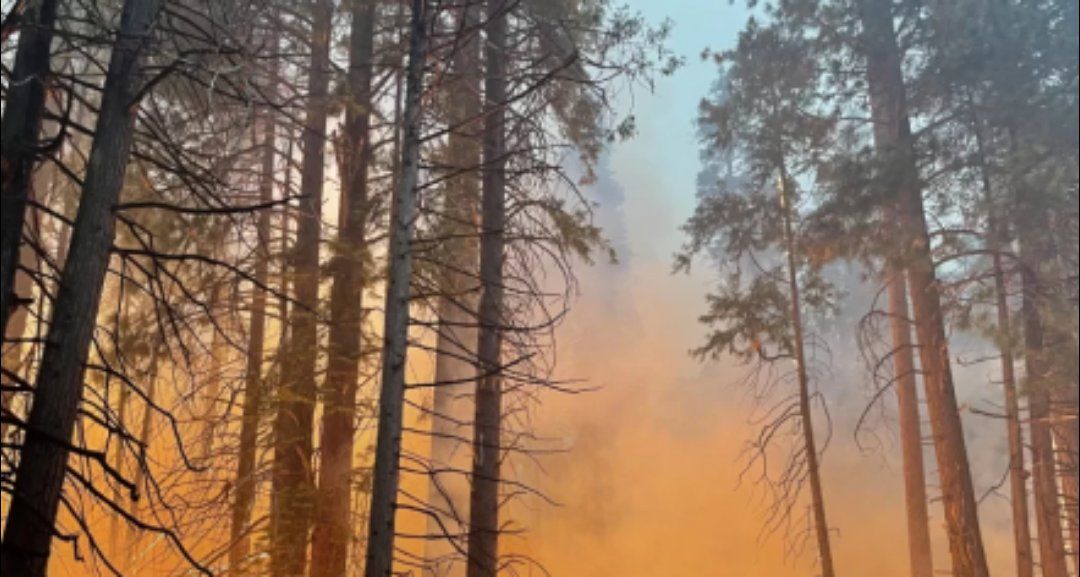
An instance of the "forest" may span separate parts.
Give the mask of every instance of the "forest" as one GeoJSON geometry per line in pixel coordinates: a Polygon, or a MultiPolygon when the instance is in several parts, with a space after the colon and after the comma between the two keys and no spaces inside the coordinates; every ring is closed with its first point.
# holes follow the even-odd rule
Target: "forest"
{"type": "Polygon", "coordinates": [[[0,0],[2,408],[0,412],[0,571],[3,577],[1080,577],[1078,493],[1080,378],[1080,1],[1070,0],[0,0]]]}

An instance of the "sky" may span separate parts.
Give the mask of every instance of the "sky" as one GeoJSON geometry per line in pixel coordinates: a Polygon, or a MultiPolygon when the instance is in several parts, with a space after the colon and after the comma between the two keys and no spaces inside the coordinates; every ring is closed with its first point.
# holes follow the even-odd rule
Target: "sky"
{"type": "MultiPolygon", "coordinates": [[[[818,574],[813,554],[786,555],[781,538],[761,534],[767,499],[750,483],[740,483],[741,453],[752,432],[752,405],[736,384],[744,369],[725,361],[702,364],[688,354],[705,336],[697,320],[715,273],[700,264],[689,274],[672,274],[673,256],[683,241],[679,227],[693,211],[700,152],[693,125],[697,107],[715,79],[715,66],[699,58],[704,49],[729,49],[749,15],[744,6],[720,0],[630,1],[653,23],[670,18],[675,26],[668,46],[687,61],[672,77],[660,79],[653,93],[637,90],[632,101],[638,128],[636,139],[613,147],[591,192],[599,206],[597,219],[619,252],[619,264],[601,264],[580,273],[580,296],[559,339],[560,374],[565,378],[583,378],[598,391],[580,396],[551,396],[536,413],[541,432],[564,440],[569,452],[544,460],[543,470],[524,476],[560,505],[536,507],[524,515],[530,532],[516,546],[559,577],[663,577],[683,575],[711,577],[810,577],[818,574]]],[[[853,423],[870,398],[853,357],[841,355],[837,381],[819,384],[830,396],[836,416],[836,435],[825,459],[823,472],[839,573],[854,576],[901,577],[908,574],[899,449],[887,415],[880,426],[880,446],[869,449],[856,442],[853,423]]],[[[968,429],[980,490],[995,483],[1004,452],[995,423],[976,423],[968,429]]],[[[1011,572],[1007,520],[1001,503],[991,499],[984,507],[985,540],[997,575],[1011,572]]],[[[960,371],[962,403],[986,403],[995,396],[984,388],[989,376],[986,368],[960,371]]],[[[940,509],[935,506],[931,522],[936,539],[937,569],[948,569],[940,509]]]]}

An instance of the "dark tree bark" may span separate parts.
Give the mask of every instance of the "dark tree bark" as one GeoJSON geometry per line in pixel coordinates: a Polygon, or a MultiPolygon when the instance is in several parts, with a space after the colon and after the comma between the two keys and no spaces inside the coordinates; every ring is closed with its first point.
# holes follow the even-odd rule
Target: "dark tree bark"
{"type": "Polygon", "coordinates": [[[53,533],[66,472],[68,448],[75,425],[82,392],[84,368],[95,326],[115,231],[114,206],[119,200],[132,145],[134,122],[139,103],[136,99],[141,85],[142,63],[159,7],[157,0],[126,0],[107,72],[99,114],[67,260],[63,269],[34,396],[25,443],[22,448],[3,543],[2,562],[5,572],[22,577],[45,577],[53,533]]]}
{"type": "Polygon", "coordinates": [[[317,310],[319,306],[321,215],[324,182],[329,88],[331,39],[334,4],[333,0],[316,0],[309,5],[312,12],[312,35],[304,129],[302,136],[303,154],[296,239],[294,250],[293,288],[297,305],[293,307],[289,320],[290,330],[286,357],[282,366],[282,378],[274,427],[274,456],[271,505],[271,556],[270,571],[272,577],[303,577],[306,572],[309,535],[312,522],[314,490],[311,472],[314,430],[314,415],[317,393],[316,379],[318,358],[317,310]]]}
{"type": "Polygon", "coordinates": [[[903,460],[910,568],[912,577],[933,577],[933,562],[931,542],[921,419],[914,358],[914,345],[912,341],[909,304],[907,296],[906,279],[902,268],[890,265],[887,269],[890,324],[893,344],[894,384],[897,394],[899,421],[903,460]]]}
{"type": "MultiPolygon", "coordinates": [[[[196,454],[205,467],[212,467],[214,436],[218,421],[216,412],[223,385],[225,358],[229,352],[224,333],[229,332],[232,326],[232,316],[235,310],[235,303],[227,309],[223,308],[222,292],[227,289],[222,279],[214,279],[207,305],[212,315],[208,373],[204,379],[202,399],[204,404],[200,418],[202,426],[197,438],[197,447],[196,454]]],[[[219,228],[215,232],[224,243],[224,231],[219,228]]]]}
{"type": "Polygon", "coordinates": [[[462,441],[469,433],[466,424],[472,417],[477,337],[477,295],[479,255],[478,230],[480,192],[482,85],[480,29],[482,16],[482,2],[470,1],[462,8],[456,32],[459,37],[444,89],[447,93],[449,133],[447,147],[447,187],[440,233],[443,237],[441,256],[447,264],[440,271],[440,295],[436,306],[440,325],[436,344],[435,383],[432,406],[431,466],[434,471],[429,484],[428,540],[424,547],[428,569],[434,577],[457,577],[465,574],[465,566],[457,553],[461,545],[454,542],[460,538],[468,513],[470,490],[468,480],[462,473],[470,468],[468,442],[462,441]]]}
{"type": "Polygon", "coordinates": [[[496,577],[499,567],[499,514],[502,449],[502,384],[501,353],[504,318],[504,269],[506,236],[506,114],[508,59],[507,34],[507,14],[510,4],[503,0],[491,0],[487,3],[485,57],[482,192],[481,208],[480,269],[481,292],[479,313],[478,356],[478,381],[474,424],[473,461],[467,569],[467,577],[496,577]]]}
{"type": "Polygon", "coordinates": [[[428,43],[428,0],[412,0],[404,114],[404,134],[401,153],[400,178],[393,203],[388,261],[388,280],[386,292],[382,376],[367,555],[365,570],[366,577],[393,577],[396,500],[399,487],[406,363],[408,348],[410,281],[412,276],[413,260],[411,243],[414,231],[419,170],[422,118],[421,100],[428,43]]]}
{"type": "Polygon", "coordinates": [[[20,21],[20,35],[4,112],[4,121],[0,131],[0,240],[0,334],[5,334],[10,317],[18,306],[19,295],[15,292],[15,280],[24,225],[35,165],[38,159],[39,139],[47,89],[51,74],[51,47],[58,4],[57,0],[40,0],[24,6],[20,21]]]}
{"type": "Polygon", "coordinates": [[[961,418],[955,392],[940,293],[933,260],[908,109],[899,48],[893,21],[892,4],[885,0],[862,0],[860,8],[872,121],[874,125],[875,146],[886,167],[883,177],[896,192],[899,221],[902,230],[901,243],[908,281],[931,426],[933,434],[952,560],[954,577],[985,577],[989,575],[961,418]]]}
{"type": "Polygon", "coordinates": [[[331,264],[333,279],[330,306],[329,360],[320,445],[320,464],[312,547],[312,577],[336,577],[345,574],[351,533],[350,523],[356,403],[361,353],[362,303],[364,276],[365,227],[368,213],[368,170],[372,157],[369,133],[373,97],[372,86],[376,2],[372,0],[353,0],[351,6],[350,57],[345,127],[343,138],[344,173],[339,226],[339,254],[335,255],[331,264]]]}
{"type": "MultiPolygon", "coordinates": [[[[10,317],[4,333],[3,351],[0,361],[4,370],[26,379],[27,357],[27,347],[16,341],[26,336],[30,317],[30,305],[16,307],[10,317]]],[[[14,283],[14,293],[26,298],[33,292],[34,284],[28,271],[39,270],[39,258],[31,245],[24,243],[19,248],[20,267],[24,269],[16,272],[14,283]]],[[[13,391],[3,390],[0,394],[0,440],[7,442],[9,419],[17,419],[14,405],[15,395],[13,391]]],[[[5,375],[2,380],[6,385],[9,380],[5,375]]],[[[30,194],[32,200],[36,193],[31,189],[30,194]]],[[[32,219],[29,224],[33,224],[32,219]]]]}
{"type": "MultiPolygon", "coordinates": [[[[263,210],[258,216],[256,227],[257,244],[253,274],[254,279],[248,333],[248,343],[245,362],[244,395],[238,444],[234,499],[231,512],[229,562],[230,574],[243,575],[250,550],[250,523],[255,499],[258,432],[266,393],[263,372],[268,296],[263,287],[268,285],[271,235],[271,210],[263,210]]],[[[273,202],[276,152],[276,124],[270,111],[265,111],[260,120],[263,143],[259,187],[259,201],[264,204],[273,202]]]]}

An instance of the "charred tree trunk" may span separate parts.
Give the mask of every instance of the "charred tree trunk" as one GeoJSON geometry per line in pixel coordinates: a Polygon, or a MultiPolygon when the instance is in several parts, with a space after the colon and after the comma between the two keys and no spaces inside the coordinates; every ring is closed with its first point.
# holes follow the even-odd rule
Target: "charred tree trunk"
{"type": "Polygon", "coordinates": [[[393,204],[388,261],[388,280],[386,293],[382,377],[367,556],[365,570],[366,577],[391,577],[394,563],[395,517],[399,487],[406,363],[408,350],[409,306],[413,260],[411,243],[415,225],[416,199],[418,186],[422,121],[421,101],[428,40],[428,0],[413,0],[410,22],[409,53],[406,71],[406,90],[404,114],[404,133],[399,181],[393,204]]]}
{"type": "Polygon", "coordinates": [[[445,237],[441,257],[447,264],[440,273],[440,294],[437,304],[439,327],[436,348],[435,382],[432,405],[431,466],[433,470],[429,486],[428,541],[424,547],[428,569],[434,577],[464,576],[465,568],[457,553],[469,507],[469,482],[463,472],[470,469],[466,424],[473,414],[472,394],[475,390],[477,330],[477,295],[479,255],[478,230],[480,189],[482,85],[480,27],[482,16],[482,4],[474,1],[463,7],[456,32],[459,37],[447,84],[450,131],[447,148],[448,180],[440,234],[445,237]]]}
{"type": "Polygon", "coordinates": [[[314,491],[311,473],[314,429],[314,415],[317,393],[316,379],[318,356],[317,308],[319,304],[321,219],[325,166],[331,39],[334,4],[331,0],[316,0],[312,5],[312,37],[304,131],[302,136],[303,154],[300,189],[301,199],[297,219],[297,234],[294,255],[293,286],[297,303],[291,311],[287,355],[282,365],[282,378],[274,427],[274,461],[272,479],[271,577],[302,577],[306,572],[308,542],[312,520],[314,491]]]}
{"type": "Polygon", "coordinates": [[[361,354],[362,306],[364,275],[365,228],[368,212],[368,170],[372,157],[372,148],[369,140],[376,7],[375,0],[354,0],[351,5],[350,57],[345,128],[343,138],[344,171],[339,224],[339,253],[332,261],[333,283],[330,306],[329,364],[322,422],[321,453],[312,548],[312,577],[336,577],[345,574],[351,533],[350,524],[356,402],[361,354]]]}
{"type": "Polygon", "coordinates": [[[24,577],[45,577],[53,533],[66,473],[68,451],[81,398],[84,368],[92,338],[115,233],[114,205],[118,202],[131,149],[144,54],[158,13],[158,0],[126,0],[107,72],[98,119],[69,252],[61,277],[28,423],[27,435],[21,451],[3,542],[2,561],[5,572],[24,577]]]}
{"type": "Polygon", "coordinates": [[[892,5],[884,0],[862,0],[860,8],[871,111],[876,147],[887,168],[883,175],[898,197],[904,263],[906,268],[929,412],[937,459],[954,575],[958,577],[988,577],[989,573],[982,537],[962,422],[954,388],[944,317],[932,254],[907,106],[900,51],[893,22],[892,5]]]}
{"type": "Polygon", "coordinates": [[[4,113],[4,120],[0,133],[0,250],[0,334],[6,334],[6,328],[13,313],[18,306],[19,296],[15,290],[15,278],[20,256],[20,248],[35,165],[39,154],[39,137],[45,105],[46,92],[51,74],[51,47],[58,4],[58,0],[38,0],[26,6],[20,20],[20,35],[4,113]]]}
{"type": "Polygon", "coordinates": [[[933,577],[933,562],[931,542],[921,419],[914,358],[914,347],[911,335],[910,314],[905,275],[902,268],[890,265],[887,271],[890,324],[892,333],[894,374],[898,405],[900,434],[902,447],[907,518],[909,559],[912,577],[933,577]]]}
{"type": "MultiPolygon", "coordinates": [[[[267,294],[264,288],[269,281],[271,211],[263,209],[258,216],[256,227],[257,242],[253,275],[254,279],[249,322],[248,341],[245,362],[244,395],[237,453],[237,467],[235,479],[235,490],[230,521],[230,538],[229,561],[230,574],[241,575],[245,573],[245,565],[250,552],[250,523],[255,499],[258,434],[266,391],[263,376],[264,353],[266,336],[267,294]]],[[[260,171],[259,198],[262,204],[273,202],[276,152],[276,125],[270,111],[266,111],[261,119],[263,146],[260,171]]]]}
{"type": "Polygon", "coordinates": [[[510,4],[503,0],[492,0],[487,3],[485,57],[482,192],[481,206],[480,267],[481,294],[479,312],[479,329],[477,349],[479,377],[476,391],[467,568],[467,577],[495,577],[499,569],[499,515],[502,448],[502,375],[501,362],[502,328],[504,322],[504,269],[506,236],[506,113],[508,65],[507,60],[507,14],[510,4]]]}
{"type": "MultiPolygon", "coordinates": [[[[28,358],[27,347],[18,340],[26,336],[29,325],[31,303],[28,298],[33,292],[34,284],[29,272],[40,269],[39,257],[31,245],[24,243],[19,248],[20,267],[25,270],[17,270],[14,280],[14,292],[21,299],[27,299],[26,305],[15,307],[5,328],[2,354],[0,360],[5,371],[24,380],[28,379],[27,362],[28,358]]],[[[0,441],[8,443],[8,422],[17,422],[20,418],[14,411],[14,401],[16,396],[13,390],[0,390],[0,441]]],[[[5,385],[14,383],[15,379],[9,377],[6,373],[1,380],[5,385]]],[[[29,194],[33,200],[35,193],[32,189],[29,194]]]]}
{"type": "Polygon", "coordinates": [[[830,534],[827,518],[820,469],[820,461],[812,415],[813,405],[808,372],[806,361],[800,289],[798,281],[798,262],[793,225],[793,210],[788,191],[789,182],[786,172],[782,170],[780,184],[780,202],[783,213],[784,237],[787,255],[789,292],[791,300],[791,319],[793,330],[793,345],[799,386],[798,399],[806,464],[811,496],[811,509],[822,577],[836,577],[830,534]]]}

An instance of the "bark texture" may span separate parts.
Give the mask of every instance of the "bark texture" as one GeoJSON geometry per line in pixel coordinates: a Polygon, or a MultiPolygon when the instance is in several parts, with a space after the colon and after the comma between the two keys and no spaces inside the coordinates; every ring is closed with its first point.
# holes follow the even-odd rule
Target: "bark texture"
{"type": "Polygon", "coordinates": [[[1079,391],[1074,385],[1070,390],[1063,392],[1055,405],[1056,413],[1054,424],[1058,447],[1058,458],[1060,483],[1063,489],[1064,505],[1064,521],[1069,542],[1070,552],[1075,572],[1080,572],[1078,533],[1078,451],[1080,447],[1080,429],[1077,422],[1078,396],[1079,391]]]}
{"type": "Polygon", "coordinates": [[[411,243],[415,225],[416,199],[418,185],[422,120],[421,100],[428,41],[428,0],[413,0],[410,19],[409,53],[406,71],[406,85],[400,178],[393,203],[390,237],[388,282],[386,295],[381,393],[379,401],[379,415],[365,577],[392,577],[393,573],[397,499],[399,486],[406,362],[408,346],[410,281],[412,276],[413,260],[411,243]]]}
{"type": "Polygon", "coordinates": [[[332,23],[334,4],[333,0],[317,0],[312,3],[312,36],[304,130],[302,137],[303,154],[300,189],[302,198],[299,206],[292,281],[297,304],[291,311],[287,354],[283,366],[274,427],[274,462],[272,478],[271,523],[271,557],[270,572],[272,577],[302,577],[306,574],[308,541],[312,520],[314,492],[312,473],[313,429],[317,389],[316,380],[319,344],[317,326],[317,310],[319,304],[321,213],[324,184],[332,23]]]}
{"type": "Polygon", "coordinates": [[[15,280],[27,206],[32,185],[34,167],[38,159],[39,137],[50,75],[51,46],[58,5],[58,0],[38,0],[27,5],[20,19],[20,35],[4,110],[4,121],[0,130],[0,239],[0,333],[4,335],[11,316],[19,305],[15,288],[15,280]]]}
{"type": "MultiPolygon", "coordinates": [[[[1003,260],[1003,253],[1007,245],[1007,235],[1000,223],[994,204],[993,190],[988,171],[984,166],[982,173],[984,190],[990,212],[989,225],[989,246],[992,256],[998,331],[1009,450],[1009,478],[1017,577],[1034,577],[1034,567],[1033,542],[1030,525],[1030,510],[1025,457],[1025,443],[1015,364],[1015,356],[1011,342],[1012,328],[1012,317],[1009,301],[1009,281],[1003,260]]],[[[977,133],[980,157],[985,159],[981,135],[977,133]]]]}
{"type": "Polygon", "coordinates": [[[867,65],[867,77],[876,149],[883,162],[885,184],[896,193],[904,264],[907,274],[919,352],[940,479],[954,577],[988,577],[989,573],[982,537],[963,428],[954,387],[939,286],[936,278],[909,115],[899,47],[893,21],[892,4],[885,0],[862,0],[859,8],[863,31],[863,44],[867,65]]]}
{"type": "MultiPolygon", "coordinates": [[[[1015,359],[1010,345],[1003,345],[1001,349],[1002,376],[1004,390],[1009,449],[1010,486],[1017,571],[1017,577],[1034,577],[1034,558],[1030,525],[1030,508],[1027,481],[1028,475],[1024,450],[1025,442],[1017,382],[1015,372],[1015,359]]],[[[994,253],[994,270],[999,332],[1006,338],[1011,334],[1011,317],[1008,301],[1008,284],[1000,254],[994,253]]]]}
{"type": "Polygon", "coordinates": [[[502,377],[501,362],[502,328],[504,324],[504,278],[506,211],[506,177],[507,27],[507,14],[510,4],[504,0],[491,0],[487,3],[485,56],[482,194],[481,206],[480,267],[481,293],[479,309],[478,360],[479,375],[476,396],[467,570],[468,577],[495,577],[499,569],[499,515],[502,448],[502,377]]]}
{"type": "Polygon", "coordinates": [[[1022,307],[1026,373],[1031,423],[1032,464],[1036,525],[1038,529],[1039,563],[1044,577],[1069,577],[1065,547],[1057,472],[1057,460],[1054,445],[1052,418],[1052,370],[1048,353],[1047,333],[1040,308],[1043,302],[1039,272],[1049,256],[1043,241],[1029,232],[1027,227],[1020,227],[1018,231],[1021,248],[1021,273],[1023,301],[1022,307]]]}
{"type": "Polygon", "coordinates": [[[68,451],[82,394],[84,367],[90,347],[115,233],[113,208],[119,199],[131,150],[142,72],[142,64],[159,8],[158,0],[126,0],[108,67],[97,123],[68,256],[62,272],[22,450],[3,541],[2,562],[5,573],[27,577],[45,577],[47,570],[54,527],[66,474],[68,451]]]}
{"type": "MultiPolygon", "coordinates": [[[[253,275],[254,279],[250,309],[244,381],[244,394],[237,454],[234,498],[231,512],[229,562],[230,572],[235,575],[244,575],[251,545],[250,523],[255,500],[258,435],[266,392],[263,376],[268,296],[264,288],[269,282],[270,239],[271,211],[263,210],[259,214],[256,226],[257,244],[253,275]]],[[[259,198],[261,203],[270,203],[274,196],[276,128],[272,115],[265,112],[260,122],[263,148],[260,171],[259,198]]]]}
{"type": "Polygon", "coordinates": [[[933,577],[933,562],[931,542],[921,419],[914,358],[914,345],[911,334],[910,314],[905,275],[901,267],[891,266],[887,269],[890,324],[893,344],[894,384],[897,394],[899,422],[903,459],[910,570],[912,577],[933,577]]]}
{"type": "Polygon", "coordinates": [[[312,577],[337,577],[346,573],[351,532],[350,524],[355,423],[362,339],[362,296],[364,285],[365,226],[368,212],[368,170],[372,155],[369,137],[373,65],[375,0],[354,0],[351,4],[350,56],[345,127],[343,137],[343,191],[339,219],[339,254],[334,256],[331,266],[333,278],[330,307],[329,362],[323,412],[316,514],[312,539],[312,577]]]}

